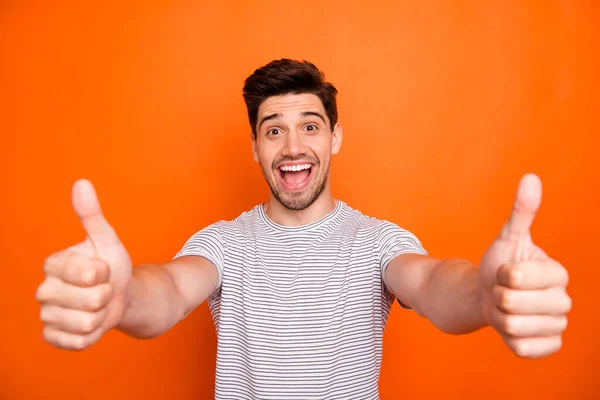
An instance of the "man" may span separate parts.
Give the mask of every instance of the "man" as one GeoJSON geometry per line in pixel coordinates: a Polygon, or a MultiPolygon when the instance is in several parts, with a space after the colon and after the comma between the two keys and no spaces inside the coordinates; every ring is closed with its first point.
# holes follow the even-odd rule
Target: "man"
{"type": "Polygon", "coordinates": [[[568,271],[533,244],[529,230],[541,200],[541,183],[535,175],[525,175],[518,188],[512,214],[478,266],[463,260],[441,260],[428,256],[416,236],[392,223],[364,215],[330,194],[329,168],[332,155],[340,150],[343,129],[337,120],[336,91],[313,64],[285,59],[274,61],[255,71],[245,82],[244,97],[252,130],[252,151],[272,192],[269,199],[233,220],[217,222],[191,236],[173,260],[161,265],[144,265],[133,269],[127,252],[104,217],[91,184],[83,179],[74,184],[73,205],[87,234],[86,241],[50,256],[45,263],[46,278],[37,290],[46,341],[59,348],[81,351],[96,342],[107,330],[116,329],[136,338],[153,338],[168,330],[208,298],[218,335],[216,386],[216,399],[252,399],[281,398],[377,399],[383,332],[393,300],[429,319],[438,329],[451,334],[466,334],[488,325],[497,330],[511,350],[521,357],[538,358],[558,351],[572,301],[566,292],[568,271]]]}

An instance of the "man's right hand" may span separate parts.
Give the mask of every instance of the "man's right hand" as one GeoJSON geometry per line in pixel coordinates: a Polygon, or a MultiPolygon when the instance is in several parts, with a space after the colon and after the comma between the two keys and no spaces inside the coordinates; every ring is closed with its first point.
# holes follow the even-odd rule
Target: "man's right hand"
{"type": "Polygon", "coordinates": [[[113,229],[104,218],[94,188],[88,180],[79,180],[73,185],[72,198],[73,206],[87,234],[87,238],[81,243],[51,255],[44,262],[45,279],[37,289],[36,298],[41,304],[40,318],[44,324],[43,337],[49,343],[59,348],[71,350],[82,350],[91,346],[107,331],[117,326],[125,310],[129,295],[129,284],[132,273],[132,264],[128,253],[113,229]]]}

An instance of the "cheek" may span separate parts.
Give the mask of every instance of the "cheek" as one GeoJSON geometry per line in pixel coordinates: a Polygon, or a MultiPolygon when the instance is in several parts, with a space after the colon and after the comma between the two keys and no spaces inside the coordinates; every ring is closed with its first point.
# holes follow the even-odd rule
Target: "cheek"
{"type": "Polygon", "coordinates": [[[257,152],[257,154],[259,163],[266,169],[272,169],[273,161],[275,160],[276,154],[275,152],[267,150],[268,149],[262,149],[257,152]]]}
{"type": "Polygon", "coordinates": [[[323,164],[327,163],[331,157],[332,151],[332,146],[330,141],[325,140],[315,144],[312,148],[314,154],[319,160],[323,164]]]}

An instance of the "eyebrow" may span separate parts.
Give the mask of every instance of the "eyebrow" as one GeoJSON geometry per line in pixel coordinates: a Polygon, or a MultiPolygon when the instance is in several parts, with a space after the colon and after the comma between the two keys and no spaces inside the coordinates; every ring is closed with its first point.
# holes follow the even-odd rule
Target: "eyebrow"
{"type": "MultiPolygon", "coordinates": [[[[280,118],[283,116],[281,113],[275,113],[263,117],[260,122],[259,125],[258,129],[261,129],[260,128],[264,122],[280,118]]],[[[324,122],[322,123],[326,123],[325,119],[320,113],[313,111],[308,111],[300,113],[300,116],[303,117],[311,116],[315,116],[319,118],[324,122]]]]}

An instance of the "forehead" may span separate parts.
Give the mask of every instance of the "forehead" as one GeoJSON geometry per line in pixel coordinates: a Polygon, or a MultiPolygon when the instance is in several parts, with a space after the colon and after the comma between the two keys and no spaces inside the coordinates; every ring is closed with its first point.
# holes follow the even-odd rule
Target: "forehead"
{"type": "Polygon", "coordinates": [[[279,113],[285,117],[286,115],[293,116],[306,111],[319,111],[326,119],[327,117],[323,105],[319,97],[313,94],[305,93],[300,94],[289,94],[269,97],[259,106],[258,113],[258,121],[264,116],[279,113]]]}

